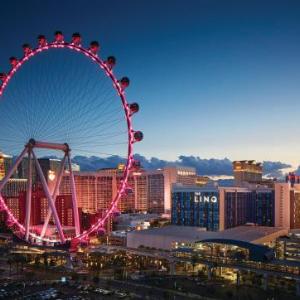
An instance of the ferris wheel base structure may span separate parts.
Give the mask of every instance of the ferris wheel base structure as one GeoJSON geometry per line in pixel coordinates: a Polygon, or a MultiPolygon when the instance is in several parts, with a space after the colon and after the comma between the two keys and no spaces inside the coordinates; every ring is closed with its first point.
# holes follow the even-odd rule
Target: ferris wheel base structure
{"type": "Polygon", "coordinates": [[[65,42],[62,32],[58,31],[55,34],[54,41],[49,43],[44,35],[38,36],[38,46],[34,49],[28,44],[23,45],[24,56],[20,59],[13,57],[10,58],[11,70],[7,73],[0,73],[0,98],[8,87],[11,80],[23,65],[28,63],[32,58],[41,53],[51,50],[67,49],[82,54],[103,71],[106,76],[111,82],[111,87],[116,91],[121,103],[125,116],[127,131],[127,160],[123,175],[117,194],[112,200],[109,206],[105,211],[103,216],[100,218],[86,230],[82,232],[80,226],[78,210],[78,203],[76,195],[76,187],[72,168],[71,153],[71,146],[67,143],[57,143],[49,141],[39,141],[32,138],[28,140],[23,149],[3,179],[0,183],[0,211],[5,211],[7,215],[7,224],[14,232],[18,237],[32,244],[56,244],[73,245],[77,243],[86,242],[91,234],[101,231],[104,227],[107,220],[117,209],[117,205],[122,195],[124,195],[129,188],[127,184],[130,171],[135,165],[135,161],[133,155],[133,143],[140,142],[143,138],[143,133],[140,131],[135,131],[132,126],[132,116],[139,111],[139,105],[136,103],[128,103],[125,94],[125,90],[129,85],[129,79],[125,76],[118,81],[114,74],[113,69],[116,63],[115,57],[109,56],[105,61],[100,58],[98,54],[100,46],[97,41],[92,41],[87,49],[82,46],[82,40],[79,33],[74,33],[71,42],[65,42]],[[26,211],[24,224],[21,224],[17,217],[15,217],[2,196],[1,192],[10,179],[14,174],[22,161],[26,156],[28,165],[28,173],[26,193],[26,211]],[[66,176],[66,172],[69,177],[72,200],[72,208],[75,230],[75,235],[71,237],[65,235],[64,231],[55,206],[56,199],[59,193],[60,184],[63,176],[66,176]],[[43,225],[40,234],[31,231],[31,207],[33,180],[32,178],[34,167],[40,180],[49,208],[43,225]],[[63,156],[54,188],[50,190],[36,154],[36,149],[43,149],[63,152],[63,156]],[[47,236],[47,228],[52,217],[57,231],[58,238],[54,238],[47,236]]]}
{"type": "MultiPolygon", "coordinates": [[[[49,205],[49,210],[40,235],[43,239],[52,215],[54,219],[58,234],[61,242],[65,244],[66,240],[63,230],[55,205],[55,201],[59,191],[59,187],[63,176],[65,172],[65,163],[67,162],[71,185],[72,202],[76,236],[80,235],[80,227],[77,203],[75,182],[72,168],[72,164],[70,154],[71,151],[67,143],[63,144],[35,141],[34,139],[30,139],[0,184],[0,193],[9,180],[16,171],[21,162],[27,155],[28,171],[28,178],[26,196],[26,207],[25,226],[20,226],[21,233],[24,233],[26,241],[34,240],[39,237],[35,234],[30,232],[31,203],[32,189],[32,175],[33,165],[35,166],[45,195],[49,205]],[[35,153],[34,150],[39,148],[42,149],[56,150],[65,152],[61,163],[58,177],[53,191],[50,191],[47,182],[35,153]]],[[[13,217],[10,214],[9,217],[13,217]]]]}

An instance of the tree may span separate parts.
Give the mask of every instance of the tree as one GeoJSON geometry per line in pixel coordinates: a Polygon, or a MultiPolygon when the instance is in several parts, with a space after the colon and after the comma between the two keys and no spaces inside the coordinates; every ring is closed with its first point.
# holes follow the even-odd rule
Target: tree
{"type": "Polygon", "coordinates": [[[26,256],[22,255],[18,255],[18,262],[20,263],[21,267],[21,272],[23,272],[24,266],[25,263],[26,265],[27,260],[26,256]]]}
{"type": "Polygon", "coordinates": [[[79,276],[78,273],[74,272],[71,274],[71,276],[72,280],[77,281],[79,280],[79,276]]]}
{"type": "Polygon", "coordinates": [[[9,265],[9,276],[11,276],[11,269],[13,262],[13,258],[10,256],[7,261],[7,262],[9,265]]]}
{"type": "Polygon", "coordinates": [[[197,264],[198,260],[198,256],[195,254],[193,254],[191,258],[191,260],[193,271],[194,272],[195,265],[197,264]]]}
{"type": "Polygon", "coordinates": [[[100,283],[99,282],[99,277],[98,276],[94,276],[93,278],[93,282],[96,284],[100,283]]]}
{"type": "Polygon", "coordinates": [[[229,291],[226,291],[226,296],[229,300],[230,299],[233,297],[233,292],[231,290],[227,290],[229,291]]]}
{"type": "Polygon", "coordinates": [[[44,252],[42,255],[43,259],[43,261],[45,269],[48,267],[48,253],[44,252]]]}

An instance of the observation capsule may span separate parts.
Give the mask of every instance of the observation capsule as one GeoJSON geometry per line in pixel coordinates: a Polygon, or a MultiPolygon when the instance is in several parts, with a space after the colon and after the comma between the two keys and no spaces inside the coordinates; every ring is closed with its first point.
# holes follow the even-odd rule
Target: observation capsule
{"type": "Polygon", "coordinates": [[[121,85],[122,90],[126,89],[128,87],[130,83],[130,81],[128,77],[124,77],[119,81],[120,87],[121,85]]]}
{"type": "Polygon", "coordinates": [[[32,51],[32,49],[30,45],[26,43],[22,45],[23,51],[25,56],[29,55],[32,51]]]}
{"type": "Polygon", "coordinates": [[[72,38],[72,44],[79,46],[81,43],[81,35],[77,32],[75,33],[73,33],[72,38]]]}
{"type": "Polygon", "coordinates": [[[7,77],[7,74],[5,73],[0,73],[0,79],[1,81],[5,81],[7,77]]]}
{"type": "Polygon", "coordinates": [[[106,66],[111,70],[112,70],[116,63],[116,58],[113,56],[109,56],[105,62],[106,66]]]}
{"type": "Polygon", "coordinates": [[[46,46],[47,45],[47,41],[45,36],[43,35],[39,35],[38,38],[38,46],[41,47],[46,46]]]}
{"type": "Polygon", "coordinates": [[[144,136],[142,132],[140,131],[136,131],[135,130],[134,135],[135,142],[139,142],[142,141],[144,136]]]}
{"type": "Polygon", "coordinates": [[[98,42],[96,41],[92,41],[90,44],[89,51],[95,55],[97,54],[100,48],[100,46],[98,42]]]}
{"type": "Polygon", "coordinates": [[[18,60],[16,57],[10,57],[9,59],[10,63],[13,68],[17,65],[19,61],[18,60]]]}
{"type": "Polygon", "coordinates": [[[56,31],[54,35],[55,37],[55,43],[63,43],[64,41],[64,37],[62,32],[60,31],[56,31]]]}
{"type": "Polygon", "coordinates": [[[131,114],[137,113],[139,110],[139,104],[137,103],[132,103],[130,104],[129,105],[129,109],[130,107],[131,114]]]}

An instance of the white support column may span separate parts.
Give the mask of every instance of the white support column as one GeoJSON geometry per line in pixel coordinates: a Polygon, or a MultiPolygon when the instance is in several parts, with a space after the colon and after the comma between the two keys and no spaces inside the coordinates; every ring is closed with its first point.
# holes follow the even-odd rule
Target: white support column
{"type": "MultiPolygon", "coordinates": [[[[66,161],[66,155],[64,155],[64,157],[61,163],[60,168],[60,169],[55,186],[52,196],[54,203],[55,203],[57,195],[58,195],[59,191],[60,184],[64,173],[64,169],[66,161]]],[[[52,211],[50,208],[45,219],[41,234],[41,237],[44,237],[45,234],[50,220],[52,215],[52,211]]]]}
{"type": "Polygon", "coordinates": [[[62,228],[53,199],[50,193],[47,183],[40,165],[35,155],[34,151],[32,151],[32,155],[35,161],[36,168],[42,184],[46,197],[47,198],[52,211],[57,229],[62,243],[66,242],[65,241],[65,239],[62,228]]]}
{"type": "Polygon", "coordinates": [[[28,149],[26,146],[15,162],[8,172],[7,174],[0,183],[0,192],[1,192],[3,188],[9,180],[16,170],[18,166],[21,162],[24,157],[28,151],[28,149]]]}
{"type": "Polygon", "coordinates": [[[80,226],[78,210],[77,197],[76,192],[76,188],[74,176],[72,168],[72,165],[70,156],[70,152],[68,152],[67,155],[68,159],[69,173],[71,186],[72,200],[73,211],[75,227],[76,236],[80,234],[80,226]]]}
{"type": "Polygon", "coordinates": [[[29,147],[28,152],[28,175],[26,199],[26,208],[25,227],[25,238],[27,242],[29,238],[30,221],[31,213],[31,207],[32,189],[32,171],[31,152],[32,151],[29,147]]]}

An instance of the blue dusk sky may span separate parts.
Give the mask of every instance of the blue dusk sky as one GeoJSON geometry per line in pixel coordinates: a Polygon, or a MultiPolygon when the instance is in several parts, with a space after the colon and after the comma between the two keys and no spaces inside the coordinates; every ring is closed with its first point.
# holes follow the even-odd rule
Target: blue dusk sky
{"type": "Polygon", "coordinates": [[[120,76],[127,75],[132,81],[127,91],[128,99],[139,102],[142,110],[134,118],[134,127],[144,132],[146,139],[135,147],[135,152],[147,157],[158,157],[165,160],[175,160],[181,155],[191,155],[203,158],[255,159],[259,161],[282,161],[297,166],[300,160],[300,1],[252,0],[227,1],[223,0],[151,1],[53,1],[20,1],[2,0],[0,12],[1,23],[0,32],[0,70],[9,69],[8,58],[13,55],[22,55],[21,46],[25,41],[34,44],[37,34],[44,34],[52,39],[54,30],[62,30],[68,39],[76,31],[81,33],[85,43],[96,39],[101,43],[103,56],[114,54],[118,60],[116,71],[120,76]]]}

